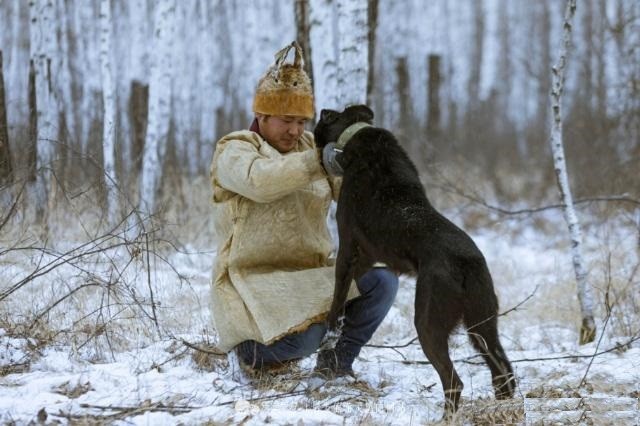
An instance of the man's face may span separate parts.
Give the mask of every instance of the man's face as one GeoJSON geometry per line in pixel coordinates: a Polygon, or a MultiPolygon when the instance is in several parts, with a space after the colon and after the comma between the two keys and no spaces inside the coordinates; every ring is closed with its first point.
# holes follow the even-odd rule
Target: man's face
{"type": "Polygon", "coordinates": [[[258,115],[257,117],[261,134],[269,144],[281,153],[285,153],[290,151],[295,148],[300,137],[302,136],[307,119],[303,117],[287,116],[270,116],[258,115]]]}

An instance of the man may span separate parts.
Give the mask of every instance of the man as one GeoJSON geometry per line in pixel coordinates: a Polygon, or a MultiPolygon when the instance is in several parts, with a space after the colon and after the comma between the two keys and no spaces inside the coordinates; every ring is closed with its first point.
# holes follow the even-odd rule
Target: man
{"type": "MultiPolygon", "coordinates": [[[[317,350],[326,330],[323,322],[333,297],[334,271],[330,257],[332,245],[326,219],[331,200],[339,192],[339,178],[326,173],[339,173],[332,151],[325,153],[324,168],[321,153],[316,150],[312,133],[304,130],[305,123],[314,116],[313,97],[310,80],[303,69],[302,50],[294,42],[276,54],[276,60],[258,84],[253,105],[256,118],[249,129],[228,134],[217,142],[211,168],[215,224],[218,240],[218,252],[212,282],[212,314],[219,337],[218,347],[225,351],[235,349],[242,363],[254,369],[268,368],[312,354],[317,350]],[[295,51],[294,64],[284,63],[291,48],[295,51]]],[[[352,373],[352,363],[388,312],[397,292],[398,282],[396,275],[384,268],[376,268],[367,272],[352,286],[342,334],[334,350],[320,350],[315,372],[328,378],[352,373]]]]}

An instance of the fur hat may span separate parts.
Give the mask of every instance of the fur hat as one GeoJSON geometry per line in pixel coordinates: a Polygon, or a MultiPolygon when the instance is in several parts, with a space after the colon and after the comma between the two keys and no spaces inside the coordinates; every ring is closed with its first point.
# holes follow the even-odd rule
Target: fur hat
{"type": "Polygon", "coordinates": [[[275,54],[275,62],[260,80],[257,86],[253,104],[253,112],[268,115],[295,116],[310,118],[314,117],[314,101],[311,80],[304,70],[304,62],[302,56],[302,50],[297,41],[293,42],[275,54]],[[285,64],[286,56],[293,47],[295,51],[294,64],[285,64]]]}

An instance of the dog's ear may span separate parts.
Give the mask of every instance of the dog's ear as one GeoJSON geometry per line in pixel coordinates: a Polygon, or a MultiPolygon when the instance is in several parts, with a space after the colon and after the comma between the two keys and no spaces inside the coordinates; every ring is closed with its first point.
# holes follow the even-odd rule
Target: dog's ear
{"type": "Polygon", "coordinates": [[[322,109],[321,112],[320,117],[321,121],[322,121],[328,124],[335,122],[339,115],[339,112],[329,109],[322,109]]]}
{"type": "Polygon", "coordinates": [[[345,112],[349,112],[349,114],[354,116],[359,121],[370,123],[373,121],[374,115],[373,111],[367,106],[363,104],[359,105],[348,106],[345,112]]]}

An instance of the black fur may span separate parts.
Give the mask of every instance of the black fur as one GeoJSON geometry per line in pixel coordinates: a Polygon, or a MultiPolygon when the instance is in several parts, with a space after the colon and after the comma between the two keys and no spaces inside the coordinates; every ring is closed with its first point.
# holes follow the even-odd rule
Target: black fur
{"type": "MultiPolygon", "coordinates": [[[[483,356],[490,369],[496,398],[513,397],[515,382],[512,368],[499,340],[497,328],[498,302],[484,257],[469,236],[432,207],[420,182],[417,170],[392,133],[382,128],[366,127],[355,134],[337,158],[345,171],[336,213],[340,243],[336,266],[336,286],[332,306],[327,319],[329,331],[336,331],[339,317],[343,315],[349,283],[370,268],[374,262],[384,262],[394,271],[416,274],[415,324],[422,349],[440,376],[445,396],[445,412],[448,416],[457,410],[463,385],[449,356],[448,338],[453,329],[462,322],[466,327],[472,343],[483,356]]],[[[314,132],[316,144],[320,148],[333,141],[350,125],[359,121],[372,122],[373,112],[364,105],[350,106],[342,112],[323,110],[314,132]]]]}

